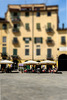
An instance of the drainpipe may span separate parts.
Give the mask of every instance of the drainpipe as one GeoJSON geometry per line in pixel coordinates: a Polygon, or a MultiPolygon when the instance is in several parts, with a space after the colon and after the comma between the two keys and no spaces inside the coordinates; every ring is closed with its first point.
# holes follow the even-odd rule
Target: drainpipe
{"type": "Polygon", "coordinates": [[[32,60],[34,60],[34,12],[32,10],[32,60]]]}

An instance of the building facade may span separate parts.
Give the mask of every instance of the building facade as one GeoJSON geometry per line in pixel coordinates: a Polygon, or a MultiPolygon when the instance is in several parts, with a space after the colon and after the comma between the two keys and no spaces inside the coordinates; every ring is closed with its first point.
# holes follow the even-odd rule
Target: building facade
{"type": "Polygon", "coordinates": [[[64,69],[64,68],[63,64],[61,68],[60,69],[61,63],[61,62],[65,63],[66,60],[67,62],[67,29],[64,28],[64,24],[62,28],[59,28],[59,21],[58,10],[58,6],[47,6],[44,4],[34,4],[32,5],[8,5],[8,9],[5,15],[5,20],[4,18],[3,22],[1,18],[0,25],[0,47],[1,59],[3,59],[3,55],[1,54],[6,53],[7,55],[8,56],[4,58],[6,59],[10,59],[16,62],[17,63],[23,62],[29,60],[43,61],[44,60],[53,60],[57,62],[58,62],[59,69],[64,70],[67,70],[67,69],[64,69]],[[6,27],[5,29],[2,27],[6,27]],[[61,56],[63,57],[60,57],[61,56]]]}

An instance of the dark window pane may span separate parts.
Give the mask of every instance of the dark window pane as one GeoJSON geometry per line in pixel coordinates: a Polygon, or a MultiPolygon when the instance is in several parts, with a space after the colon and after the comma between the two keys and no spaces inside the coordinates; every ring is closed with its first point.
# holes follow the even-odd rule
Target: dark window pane
{"type": "Polygon", "coordinates": [[[17,24],[14,24],[14,28],[17,28],[17,24]]]}
{"type": "Polygon", "coordinates": [[[29,49],[25,49],[25,55],[29,55],[29,49]]]}
{"type": "Polygon", "coordinates": [[[50,16],[51,16],[51,12],[47,12],[47,15],[50,16]]]}
{"type": "Polygon", "coordinates": [[[2,27],[4,28],[2,29],[7,29],[7,25],[5,24],[4,23],[2,27]]]}
{"type": "Polygon", "coordinates": [[[38,12],[35,14],[39,17],[40,16],[40,12],[38,12]]]}
{"type": "Polygon", "coordinates": [[[19,14],[16,12],[15,11],[13,15],[16,16],[19,14]]]}
{"type": "Polygon", "coordinates": [[[51,49],[47,49],[47,57],[51,57],[51,49]]]}
{"type": "Polygon", "coordinates": [[[25,16],[29,17],[27,16],[29,16],[29,12],[25,12],[25,16]]]}
{"type": "Polygon", "coordinates": [[[40,55],[40,49],[36,49],[36,55],[40,55]]]}

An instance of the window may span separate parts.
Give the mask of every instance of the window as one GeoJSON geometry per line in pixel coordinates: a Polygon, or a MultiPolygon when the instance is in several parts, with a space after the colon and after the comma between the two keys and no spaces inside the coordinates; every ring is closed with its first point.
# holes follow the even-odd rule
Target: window
{"type": "Polygon", "coordinates": [[[3,42],[6,42],[6,37],[3,37],[3,42]]]}
{"type": "Polygon", "coordinates": [[[50,39],[51,41],[51,37],[47,37],[48,42],[50,39]]]}
{"type": "Polygon", "coordinates": [[[26,30],[29,30],[29,23],[27,23],[25,24],[26,30]]]}
{"type": "Polygon", "coordinates": [[[51,12],[47,12],[47,16],[51,16],[51,12]]]}
{"type": "Polygon", "coordinates": [[[39,31],[40,27],[40,23],[35,24],[38,26],[36,27],[39,31]]]}
{"type": "Polygon", "coordinates": [[[47,25],[48,29],[51,28],[51,23],[48,23],[47,25]]]}
{"type": "Polygon", "coordinates": [[[37,12],[36,15],[38,18],[40,16],[40,12],[37,12]]]}
{"type": "Polygon", "coordinates": [[[25,16],[28,17],[29,16],[29,12],[25,12],[25,16]]]}
{"type": "Polygon", "coordinates": [[[14,24],[14,28],[16,29],[17,28],[17,24],[14,24]]]}
{"type": "Polygon", "coordinates": [[[29,55],[29,49],[25,49],[25,55],[29,55]]]}
{"type": "Polygon", "coordinates": [[[51,49],[47,49],[47,58],[51,58],[51,49]]]}
{"type": "Polygon", "coordinates": [[[62,36],[61,39],[61,44],[65,44],[66,40],[65,42],[65,36],[62,36]]]}
{"type": "Polygon", "coordinates": [[[4,23],[2,27],[4,28],[2,29],[7,29],[7,25],[5,24],[4,23]]]}
{"type": "Polygon", "coordinates": [[[34,38],[34,42],[37,43],[43,43],[43,38],[42,37],[40,38],[34,38]]]}
{"type": "Polygon", "coordinates": [[[20,25],[21,24],[14,24],[13,28],[15,29],[19,29],[20,25]]]}
{"type": "Polygon", "coordinates": [[[26,38],[25,41],[25,43],[29,43],[29,38],[26,38]]]}
{"type": "Polygon", "coordinates": [[[18,16],[18,14],[19,13],[15,12],[14,11],[13,16],[18,16]]]}
{"type": "Polygon", "coordinates": [[[15,36],[13,39],[13,43],[16,43],[14,44],[18,43],[18,40],[15,36]]]}
{"type": "Polygon", "coordinates": [[[13,55],[17,55],[17,49],[13,49],[13,55]]]}
{"type": "Polygon", "coordinates": [[[2,49],[2,53],[6,53],[6,47],[3,47],[2,49]]]}
{"type": "Polygon", "coordinates": [[[40,55],[40,49],[36,49],[36,55],[40,55]]]}

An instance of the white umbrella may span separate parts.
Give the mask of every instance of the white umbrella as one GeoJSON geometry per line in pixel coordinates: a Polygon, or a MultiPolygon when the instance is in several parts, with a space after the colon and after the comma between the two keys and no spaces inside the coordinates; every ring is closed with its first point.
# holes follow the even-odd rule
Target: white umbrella
{"type": "Polygon", "coordinates": [[[0,60],[0,64],[13,64],[13,62],[8,60],[2,60],[1,62],[0,60]]]}
{"type": "Polygon", "coordinates": [[[23,65],[38,65],[38,62],[31,60],[30,61],[24,62],[23,65]]]}
{"type": "Polygon", "coordinates": [[[56,62],[48,60],[40,62],[39,61],[39,65],[55,65],[56,63],[56,62]]]}

